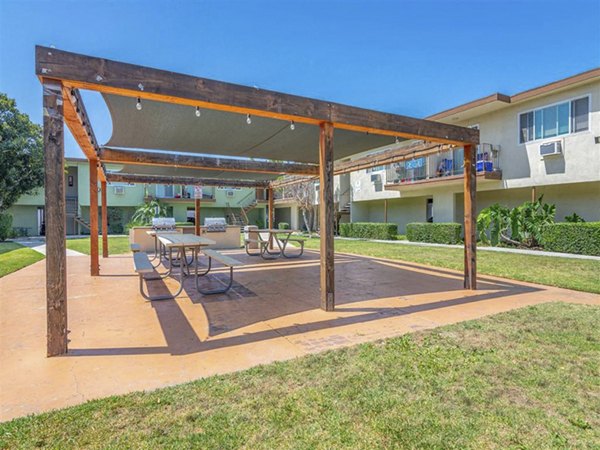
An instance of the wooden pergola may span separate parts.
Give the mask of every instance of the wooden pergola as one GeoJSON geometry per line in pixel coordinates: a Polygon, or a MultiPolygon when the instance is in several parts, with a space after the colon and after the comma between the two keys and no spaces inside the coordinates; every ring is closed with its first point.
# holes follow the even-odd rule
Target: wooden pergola
{"type": "MultiPolygon", "coordinates": [[[[278,177],[284,174],[319,178],[320,272],[320,301],[322,310],[333,311],[335,306],[334,267],[334,175],[427,154],[454,146],[464,146],[464,288],[476,290],[476,241],[475,236],[476,146],[479,142],[478,130],[386,113],[139,66],[38,46],[36,50],[36,73],[43,85],[46,233],[47,356],[61,355],[67,352],[67,290],[65,233],[64,122],[90,162],[90,198],[91,276],[100,274],[98,239],[98,186],[101,192],[103,256],[108,257],[106,187],[110,181],[145,183],[254,187],[269,189],[269,223],[273,225],[274,208],[272,190],[278,177]],[[123,98],[156,106],[157,111],[170,105],[174,108],[189,107],[207,112],[218,123],[228,122],[233,114],[258,118],[265,122],[265,129],[276,126],[279,120],[284,127],[301,128],[294,137],[279,137],[280,141],[237,142],[245,148],[203,149],[185,148],[186,154],[174,153],[183,144],[175,143],[165,151],[144,151],[100,145],[97,141],[79,89],[100,92],[114,109],[123,98]],[[419,140],[413,145],[342,163],[333,164],[339,155],[334,156],[334,132],[339,133],[340,153],[345,157],[365,151],[364,144],[397,140],[419,140]],[[106,170],[106,164],[123,164],[128,172],[114,173],[106,170]],[[318,159],[310,152],[314,133],[318,133],[318,159]]],[[[222,137],[231,136],[231,130],[226,130],[222,137]]],[[[200,207],[196,200],[196,215],[200,207]]]]}

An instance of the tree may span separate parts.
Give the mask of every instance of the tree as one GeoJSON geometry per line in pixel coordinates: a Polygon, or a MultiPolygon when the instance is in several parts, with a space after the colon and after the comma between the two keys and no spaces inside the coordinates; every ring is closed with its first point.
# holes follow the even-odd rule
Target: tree
{"type": "Polygon", "coordinates": [[[16,102],[4,93],[0,93],[0,214],[5,211],[11,206],[23,195],[31,193],[44,184],[43,158],[42,127],[31,122],[28,116],[17,109],[16,102]]]}
{"type": "Polygon", "coordinates": [[[294,200],[297,204],[302,214],[305,226],[309,234],[314,230],[315,214],[316,195],[315,182],[310,180],[290,184],[292,185],[285,187],[286,193],[286,197],[294,200]]]}

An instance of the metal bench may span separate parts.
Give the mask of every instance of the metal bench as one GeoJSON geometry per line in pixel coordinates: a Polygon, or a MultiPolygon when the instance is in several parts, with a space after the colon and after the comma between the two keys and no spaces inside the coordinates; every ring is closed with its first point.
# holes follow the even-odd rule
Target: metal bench
{"type": "Polygon", "coordinates": [[[141,251],[141,247],[140,244],[135,243],[131,243],[130,246],[130,250],[134,253],[140,252],[141,251]]]}
{"type": "Polygon", "coordinates": [[[180,274],[180,286],[178,291],[174,294],[164,295],[152,297],[146,294],[143,287],[144,279],[147,281],[160,279],[161,278],[146,278],[147,275],[155,273],[155,268],[151,263],[146,253],[138,251],[133,253],[134,270],[139,276],[139,286],[141,295],[147,300],[152,301],[173,299],[181,293],[183,289],[183,270],[180,274]]]}
{"type": "Polygon", "coordinates": [[[203,249],[202,253],[208,257],[208,269],[203,273],[197,275],[203,276],[209,273],[212,267],[212,261],[213,259],[219,262],[229,268],[229,273],[230,273],[228,285],[222,289],[205,290],[200,288],[198,281],[199,276],[196,276],[196,287],[199,292],[205,295],[224,293],[228,291],[231,287],[233,282],[233,268],[239,266],[243,265],[243,263],[226,255],[224,255],[213,249],[203,249]]]}
{"type": "Polygon", "coordinates": [[[264,259],[277,259],[279,256],[279,252],[275,253],[270,252],[268,248],[269,244],[268,240],[260,239],[257,240],[253,239],[245,239],[245,249],[246,253],[250,256],[260,256],[264,259]],[[251,243],[258,244],[259,248],[260,249],[258,253],[251,253],[249,250],[249,244],[251,243]]]}
{"type": "Polygon", "coordinates": [[[303,254],[304,249],[305,239],[297,238],[289,238],[285,241],[285,245],[283,247],[282,251],[282,255],[286,258],[290,259],[294,258],[298,258],[302,256],[303,254]],[[295,242],[300,245],[300,249],[299,253],[291,255],[286,254],[285,251],[289,242],[295,242]]]}

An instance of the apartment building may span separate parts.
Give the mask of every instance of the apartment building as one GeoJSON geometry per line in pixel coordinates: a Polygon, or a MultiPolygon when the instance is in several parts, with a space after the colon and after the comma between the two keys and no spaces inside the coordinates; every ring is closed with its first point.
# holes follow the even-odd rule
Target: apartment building
{"type": "MultiPolygon", "coordinates": [[[[107,183],[107,197],[109,233],[118,234],[123,233],[127,224],[131,219],[137,207],[150,199],[158,199],[167,209],[167,215],[175,218],[177,222],[188,222],[195,216],[194,186],[115,183],[107,183]]],[[[266,214],[266,204],[263,191],[251,189],[203,187],[200,214],[202,224],[207,217],[224,217],[231,223],[265,224],[266,214]]],[[[67,218],[66,229],[67,235],[89,234],[89,213],[90,209],[89,182],[89,162],[85,159],[67,158],[65,174],[66,208],[67,218]]],[[[35,194],[22,196],[8,211],[13,217],[13,227],[19,235],[35,236],[44,234],[44,190],[40,189],[35,194]]],[[[108,170],[118,170],[118,165],[107,165],[108,170]]]]}
{"type": "MultiPolygon", "coordinates": [[[[480,129],[480,143],[477,154],[477,207],[479,211],[496,202],[512,207],[543,194],[546,202],[557,204],[556,221],[563,221],[565,216],[576,213],[588,221],[600,221],[600,68],[599,68],[510,96],[497,93],[433,115],[427,119],[480,129]]],[[[365,222],[392,222],[398,224],[400,233],[404,233],[406,224],[412,222],[463,222],[463,148],[454,148],[444,152],[336,177],[336,194],[342,221],[365,222]]],[[[276,220],[291,222],[292,227],[303,227],[302,218],[293,202],[283,191],[276,203],[276,220]]]]}

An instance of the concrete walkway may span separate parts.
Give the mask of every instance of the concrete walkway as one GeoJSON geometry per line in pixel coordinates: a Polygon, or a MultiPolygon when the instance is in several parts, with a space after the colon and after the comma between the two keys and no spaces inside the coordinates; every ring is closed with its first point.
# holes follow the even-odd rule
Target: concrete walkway
{"type": "MultiPolygon", "coordinates": [[[[319,309],[319,261],[317,252],[308,250],[301,259],[265,261],[235,249],[227,253],[246,264],[236,271],[233,289],[227,294],[201,296],[195,289],[193,279],[186,279],[183,294],[175,300],[148,303],[141,298],[130,255],[101,259],[101,277],[90,277],[88,257],[68,256],[69,355],[62,357],[46,358],[45,261],[41,261],[0,279],[0,420],[77,404],[92,399],[141,390],[148,390],[332,349],[395,336],[550,301],[574,302],[600,305],[600,296],[596,295],[484,276],[479,278],[479,291],[462,290],[462,273],[398,261],[336,253],[336,311],[328,313],[319,309]]],[[[221,268],[201,281],[203,287],[221,285],[227,277],[221,268]]],[[[177,288],[174,279],[149,283],[153,295],[177,288]]]]}
{"type": "MultiPolygon", "coordinates": [[[[33,237],[33,238],[16,239],[13,241],[19,244],[30,248],[46,256],[46,246],[44,238],[37,238],[33,237]]],[[[66,251],[67,256],[86,256],[83,253],[73,250],[67,248],[66,251]]]]}
{"type": "MultiPolygon", "coordinates": [[[[565,253],[542,251],[537,250],[519,249],[501,247],[480,246],[476,247],[478,251],[490,251],[504,253],[524,254],[528,255],[554,257],[568,258],[572,259],[593,260],[600,261],[600,256],[584,255],[565,253]]],[[[462,249],[464,245],[455,245],[417,242],[413,242],[405,240],[397,240],[393,241],[389,240],[365,239],[344,237],[337,237],[334,239],[373,242],[391,244],[395,244],[412,246],[431,247],[454,248],[458,248],[462,249]]]]}

